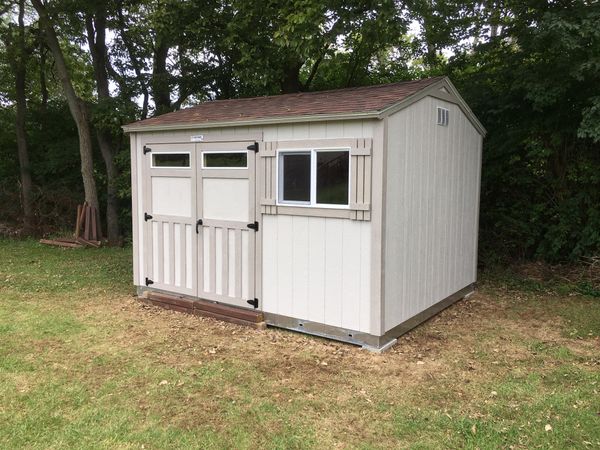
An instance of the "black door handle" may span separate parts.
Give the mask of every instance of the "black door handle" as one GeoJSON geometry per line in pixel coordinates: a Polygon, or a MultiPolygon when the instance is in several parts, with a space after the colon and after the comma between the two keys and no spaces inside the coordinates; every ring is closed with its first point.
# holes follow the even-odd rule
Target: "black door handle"
{"type": "Polygon", "coordinates": [[[202,219],[198,219],[196,223],[196,232],[198,235],[199,231],[199,225],[200,227],[203,223],[202,219]]]}

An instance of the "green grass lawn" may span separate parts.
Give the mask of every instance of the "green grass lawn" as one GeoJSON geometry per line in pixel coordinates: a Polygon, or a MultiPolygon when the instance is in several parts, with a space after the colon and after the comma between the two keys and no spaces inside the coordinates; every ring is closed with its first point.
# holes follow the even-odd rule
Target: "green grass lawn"
{"type": "Polygon", "coordinates": [[[252,330],[207,319],[160,310],[142,305],[133,298],[130,249],[63,249],[40,246],[37,242],[0,240],[0,448],[56,449],[71,448],[329,448],[600,448],[600,300],[573,288],[483,274],[478,292],[402,338],[390,352],[378,356],[350,346],[279,330],[252,330]]]}

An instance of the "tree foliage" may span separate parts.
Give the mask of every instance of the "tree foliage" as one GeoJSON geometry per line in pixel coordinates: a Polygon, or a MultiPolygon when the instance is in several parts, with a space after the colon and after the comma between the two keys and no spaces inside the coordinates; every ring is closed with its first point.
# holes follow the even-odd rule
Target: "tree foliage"
{"type": "MultiPolygon", "coordinates": [[[[102,205],[116,195],[121,227],[127,233],[129,225],[129,167],[127,143],[120,127],[125,123],[185,107],[198,101],[384,83],[436,75],[449,75],[489,132],[484,144],[480,248],[486,259],[519,257],[563,261],[598,254],[600,247],[600,32],[600,6],[593,0],[344,0],[294,0],[287,2],[247,0],[215,0],[182,2],[174,0],[56,0],[45,4],[53,21],[75,91],[89,109],[94,145],[94,173],[102,205]]],[[[37,205],[80,202],[83,186],[78,173],[77,129],[70,118],[54,60],[42,36],[39,18],[29,2],[25,3],[29,55],[26,68],[27,136],[37,205]]],[[[18,0],[0,0],[0,177],[0,222],[14,219],[23,212],[13,206],[19,177],[15,131],[14,48],[11,44],[17,18],[18,0]]],[[[37,206],[37,224],[66,224],[51,214],[37,206]]]]}

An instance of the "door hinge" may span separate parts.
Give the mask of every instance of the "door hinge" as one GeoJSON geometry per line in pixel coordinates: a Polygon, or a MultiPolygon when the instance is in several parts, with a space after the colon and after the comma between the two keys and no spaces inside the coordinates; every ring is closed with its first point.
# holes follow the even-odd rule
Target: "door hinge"
{"type": "Polygon", "coordinates": [[[255,143],[248,146],[247,145],[247,150],[252,150],[250,151],[258,152],[259,150],[259,146],[257,142],[255,142],[255,143]]]}
{"type": "Polygon", "coordinates": [[[250,229],[252,229],[258,232],[259,228],[259,224],[256,220],[254,223],[250,223],[246,226],[250,229]]]}
{"type": "Polygon", "coordinates": [[[247,299],[247,303],[251,305],[255,308],[258,308],[259,302],[257,298],[252,299],[248,300],[247,299]]]}
{"type": "Polygon", "coordinates": [[[196,233],[199,234],[199,226],[203,225],[203,221],[202,219],[198,219],[196,223],[196,233]]]}
{"type": "Polygon", "coordinates": [[[144,215],[144,220],[147,221],[152,219],[153,217],[153,216],[148,214],[148,213],[145,212],[144,215]]]}
{"type": "Polygon", "coordinates": [[[155,283],[154,282],[154,281],[150,279],[147,277],[146,276],[145,281],[146,286],[148,286],[155,283]]]}
{"type": "Polygon", "coordinates": [[[143,153],[144,155],[147,154],[147,153],[152,151],[151,148],[145,145],[143,147],[143,153]]]}

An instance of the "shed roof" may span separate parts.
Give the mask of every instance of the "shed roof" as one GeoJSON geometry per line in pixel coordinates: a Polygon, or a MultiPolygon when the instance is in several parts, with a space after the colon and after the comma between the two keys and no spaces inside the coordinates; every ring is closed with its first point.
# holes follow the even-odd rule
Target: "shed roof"
{"type": "Polygon", "coordinates": [[[153,128],[160,126],[170,126],[192,124],[200,126],[212,123],[246,122],[261,119],[289,118],[303,116],[325,116],[380,112],[443,79],[443,76],[418,80],[379,85],[332,90],[247,98],[207,101],[194,106],[129,124],[124,129],[153,128]]]}

